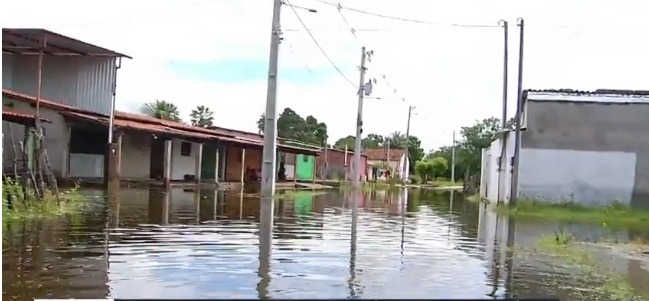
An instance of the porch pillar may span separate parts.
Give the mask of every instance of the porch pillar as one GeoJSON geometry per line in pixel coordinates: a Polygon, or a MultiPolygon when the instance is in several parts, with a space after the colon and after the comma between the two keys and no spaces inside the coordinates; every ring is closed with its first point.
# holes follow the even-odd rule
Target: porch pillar
{"type": "Polygon", "coordinates": [[[171,177],[172,161],[172,141],[171,139],[164,141],[164,160],[163,164],[164,176],[163,175],[164,180],[164,184],[165,188],[169,188],[170,184],[171,177]]]}
{"type": "Polygon", "coordinates": [[[245,166],[246,149],[243,146],[242,148],[241,159],[241,173],[240,182],[243,188],[245,177],[246,164],[245,166]]]}
{"type": "Polygon", "coordinates": [[[120,180],[120,167],[121,145],[121,133],[119,133],[114,141],[106,144],[106,151],[104,157],[104,184],[108,190],[117,189],[119,188],[120,180]]]}
{"type": "Polygon", "coordinates": [[[202,165],[202,159],[203,147],[203,143],[199,143],[195,160],[196,165],[195,168],[195,173],[196,183],[199,184],[201,183],[201,175],[202,169],[201,171],[202,165]]]}
{"type": "Polygon", "coordinates": [[[297,170],[298,172],[297,163],[297,155],[295,154],[291,154],[293,155],[295,159],[294,158],[293,171],[293,181],[295,186],[297,186],[297,177],[298,179],[297,170]]]}
{"type": "Polygon", "coordinates": [[[219,184],[219,170],[220,172],[219,165],[220,167],[219,162],[220,146],[217,146],[215,157],[215,183],[219,184]]]}

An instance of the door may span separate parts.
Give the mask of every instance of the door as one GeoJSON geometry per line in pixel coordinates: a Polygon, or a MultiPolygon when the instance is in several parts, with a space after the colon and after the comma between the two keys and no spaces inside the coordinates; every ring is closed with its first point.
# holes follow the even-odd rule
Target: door
{"type": "Polygon", "coordinates": [[[296,155],[297,173],[297,180],[305,181],[309,181],[313,180],[314,175],[314,171],[315,165],[314,167],[315,160],[314,156],[305,155],[301,154],[296,155]]]}
{"type": "Polygon", "coordinates": [[[151,145],[150,168],[150,177],[153,179],[163,179],[164,175],[164,155],[165,139],[152,139],[151,145]]]}
{"type": "Polygon", "coordinates": [[[218,149],[217,145],[213,144],[204,144],[203,149],[201,162],[201,179],[205,179],[214,180],[216,177],[216,156],[218,149]]]}

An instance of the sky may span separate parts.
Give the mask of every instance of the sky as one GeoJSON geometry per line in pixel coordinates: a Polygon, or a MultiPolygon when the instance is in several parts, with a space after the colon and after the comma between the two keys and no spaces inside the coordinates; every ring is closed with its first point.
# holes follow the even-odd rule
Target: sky
{"type": "MultiPolygon", "coordinates": [[[[362,45],[374,52],[365,78],[377,80],[372,95],[365,99],[363,110],[364,132],[386,135],[397,131],[406,133],[409,106],[415,107],[410,126],[411,134],[419,137],[425,150],[452,144],[452,132],[481,119],[501,115],[503,90],[503,29],[497,25],[500,19],[509,20],[509,70],[508,117],[515,111],[518,68],[518,16],[525,19],[523,88],[545,89],[560,88],[591,90],[600,88],[619,89],[648,89],[649,42],[641,37],[649,33],[649,22],[645,17],[649,9],[649,2],[638,0],[603,1],[599,0],[517,0],[400,0],[340,0],[341,10],[317,0],[289,0],[293,6],[317,10],[313,13],[301,8],[294,9],[327,55],[341,72],[336,71],[301,24],[291,6],[283,5],[281,13],[283,36],[279,58],[278,113],[288,106],[304,117],[311,115],[328,125],[329,143],[355,132],[360,57],[362,45]],[[422,24],[354,12],[349,7],[388,16],[428,21],[422,24]]],[[[215,111],[215,125],[256,132],[256,122],[265,109],[272,10],[272,0],[205,0],[111,1],[111,5],[90,1],[60,0],[6,1],[1,19],[3,27],[41,27],[132,56],[124,61],[118,74],[117,109],[138,112],[144,103],[159,99],[173,102],[178,106],[184,119],[188,120],[190,111],[198,105],[206,105],[215,111]]]]}

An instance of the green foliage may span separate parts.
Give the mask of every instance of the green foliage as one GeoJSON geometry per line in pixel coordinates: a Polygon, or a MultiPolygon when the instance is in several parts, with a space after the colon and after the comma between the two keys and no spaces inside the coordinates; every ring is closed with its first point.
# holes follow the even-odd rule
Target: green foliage
{"type": "Polygon", "coordinates": [[[142,108],[142,113],[152,116],[159,119],[174,121],[180,122],[181,120],[179,111],[176,105],[170,102],[163,100],[155,100],[154,102],[146,103],[142,108]]]}
{"type": "MultiPolygon", "coordinates": [[[[363,149],[372,149],[381,148],[385,147],[384,142],[385,138],[383,136],[375,134],[369,134],[364,138],[362,139],[361,144],[363,149]]],[[[340,149],[344,149],[346,145],[348,149],[353,149],[355,145],[355,136],[350,135],[339,139],[334,143],[334,147],[340,149]]]]}
{"type": "MultiPolygon", "coordinates": [[[[279,116],[277,123],[278,136],[283,138],[296,140],[301,142],[324,146],[327,144],[328,137],[326,124],[318,121],[316,118],[310,115],[305,118],[302,117],[290,108],[286,108],[279,116]]],[[[260,118],[257,122],[259,133],[263,134],[265,125],[265,114],[262,114],[260,118]]]]}
{"type": "Polygon", "coordinates": [[[425,180],[432,179],[440,177],[444,177],[445,174],[448,169],[448,163],[446,159],[442,157],[434,157],[436,158],[421,160],[416,162],[415,166],[415,170],[417,174],[425,180]]]}
{"type": "Polygon", "coordinates": [[[190,121],[191,125],[195,126],[204,127],[208,127],[213,126],[214,116],[213,117],[214,112],[209,109],[208,107],[200,105],[195,109],[191,111],[190,115],[191,119],[190,121]]]}
{"type": "Polygon", "coordinates": [[[21,184],[9,178],[4,178],[2,184],[2,217],[3,221],[15,219],[43,218],[56,216],[76,211],[82,204],[85,199],[78,191],[78,186],[59,194],[58,199],[50,190],[45,191],[43,199],[39,201],[35,198],[34,194],[31,190],[27,189],[27,199],[23,193],[23,188],[21,184]]]}
{"type": "Polygon", "coordinates": [[[421,176],[418,174],[414,174],[409,177],[409,178],[412,184],[423,184],[423,180],[421,176]]]}

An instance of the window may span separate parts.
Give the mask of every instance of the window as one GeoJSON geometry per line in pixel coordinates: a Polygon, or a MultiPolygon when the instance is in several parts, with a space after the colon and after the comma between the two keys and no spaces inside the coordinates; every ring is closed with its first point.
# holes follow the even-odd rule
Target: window
{"type": "Polygon", "coordinates": [[[192,144],[189,142],[181,142],[181,156],[191,156],[191,148],[192,144]]]}

